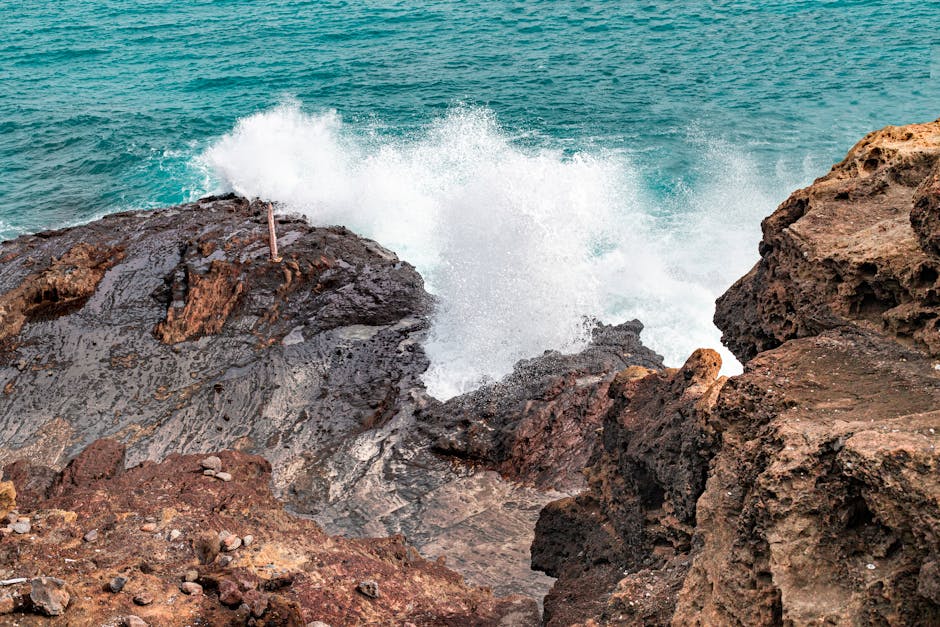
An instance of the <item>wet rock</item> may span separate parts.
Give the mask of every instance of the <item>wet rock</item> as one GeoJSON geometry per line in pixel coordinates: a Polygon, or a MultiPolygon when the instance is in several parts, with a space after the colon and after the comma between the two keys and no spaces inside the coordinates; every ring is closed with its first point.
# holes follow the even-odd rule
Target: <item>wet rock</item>
{"type": "Polygon", "coordinates": [[[422,416],[422,427],[435,444],[436,452],[485,464],[518,481],[565,490],[579,490],[584,484],[582,472],[596,448],[598,432],[610,402],[606,391],[615,373],[630,366],[662,369],[662,358],[643,346],[639,338],[643,325],[636,320],[616,326],[598,325],[593,331],[592,343],[580,353],[567,355],[552,351],[516,364],[513,373],[501,381],[452,399],[441,405],[433,405],[422,416]]]}
{"type": "Polygon", "coordinates": [[[108,585],[108,589],[113,593],[118,593],[122,591],[127,583],[127,578],[121,576],[117,576],[110,581],[108,585]]]}
{"type": "Polygon", "coordinates": [[[201,585],[192,581],[184,581],[180,586],[181,591],[188,595],[199,595],[203,593],[203,589],[201,585]]]}
{"type": "Polygon", "coordinates": [[[200,463],[203,469],[213,471],[217,473],[221,471],[222,467],[222,462],[220,458],[216,456],[210,456],[201,460],[200,463]]]}
{"type": "Polygon", "coordinates": [[[38,577],[30,581],[30,591],[29,596],[34,612],[48,616],[60,616],[65,612],[70,602],[70,596],[65,582],[60,579],[49,577],[38,577]]]}
{"type": "Polygon", "coordinates": [[[372,580],[367,580],[365,581],[361,581],[357,586],[357,590],[362,594],[369,598],[376,599],[380,597],[380,592],[378,583],[372,580]]]}

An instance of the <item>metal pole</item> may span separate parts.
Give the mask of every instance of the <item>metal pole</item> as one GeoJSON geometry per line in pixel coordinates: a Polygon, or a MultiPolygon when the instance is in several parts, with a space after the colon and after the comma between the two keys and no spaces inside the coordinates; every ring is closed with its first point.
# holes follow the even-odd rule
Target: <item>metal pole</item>
{"type": "Polygon", "coordinates": [[[273,207],[272,203],[268,202],[267,206],[268,212],[267,212],[269,232],[269,237],[271,260],[275,262],[280,262],[281,258],[278,254],[273,207]]]}

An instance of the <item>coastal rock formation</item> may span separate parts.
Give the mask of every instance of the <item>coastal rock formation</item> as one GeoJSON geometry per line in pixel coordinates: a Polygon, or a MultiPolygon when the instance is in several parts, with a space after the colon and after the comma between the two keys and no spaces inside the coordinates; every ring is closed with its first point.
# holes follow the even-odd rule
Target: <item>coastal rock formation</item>
{"type": "Polygon", "coordinates": [[[811,186],[796,192],[764,221],[759,263],[718,300],[714,321],[723,331],[723,341],[743,362],[790,339],[815,335],[829,329],[849,324],[893,337],[903,343],[940,357],[940,259],[933,244],[937,229],[937,168],[940,163],[940,121],[926,124],[887,128],[870,134],[851,149],[846,158],[811,186]]]}
{"type": "Polygon", "coordinates": [[[60,624],[91,626],[120,623],[131,615],[151,625],[231,625],[304,626],[317,619],[331,625],[362,624],[537,625],[539,611],[534,601],[518,597],[496,598],[488,590],[466,586],[460,576],[437,563],[424,559],[400,537],[355,540],[326,536],[314,522],[287,514],[269,490],[271,466],[262,458],[231,450],[216,454],[233,479],[225,482],[203,474],[202,455],[171,455],[161,463],[147,462],[118,473],[76,471],[97,468],[102,451],[118,452],[122,448],[115,441],[99,441],[84,451],[52,483],[57,488],[18,503],[19,513],[33,520],[29,536],[12,535],[0,540],[0,578],[25,577],[25,583],[4,588],[12,602],[0,609],[19,625],[60,624]],[[218,533],[241,540],[201,565],[197,558],[198,540],[207,533],[218,539],[218,533]],[[382,592],[370,598],[357,590],[362,580],[373,580],[382,592]],[[34,614],[52,614],[61,618],[51,622],[34,614]],[[47,583],[37,588],[38,575],[47,583]]]}
{"type": "Polygon", "coordinates": [[[424,413],[423,420],[437,452],[487,466],[516,481],[567,491],[576,491],[584,485],[582,471],[588,464],[598,442],[597,432],[611,403],[607,393],[611,381],[617,372],[631,366],[662,369],[662,358],[640,344],[641,323],[633,321],[617,326],[599,326],[595,328],[591,344],[581,353],[566,355],[551,351],[540,357],[519,362],[512,373],[502,380],[448,401],[424,413]]]}
{"type": "Polygon", "coordinates": [[[78,227],[26,236],[0,244],[0,302],[22,319],[0,345],[0,458],[26,498],[72,487],[76,476],[114,477],[121,467],[178,454],[230,449],[263,455],[272,465],[273,492],[293,511],[314,516],[328,533],[373,536],[402,534],[426,556],[444,559],[475,584],[490,586],[499,595],[519,592],[541,600],[552,581],[529,567],[533,530],[541,507],[584,486],[580,471],[597,444],[599,419],[609,403],[605,387],[616,371],[634,363],[658,368],[662,362],[638,342],[639,323],[597,329],[594,343],[577,357],[550,353],[522,364],[509,381],[480,392],[472,401],[443,404],[427,395],[420,377],[429,364],[422,348],[432,302],[416,270],[376,244],[341,228],[313,228],[300,218],[278,217],[281,263],[269,259],[264,206],[229,195],[158,211],[121,213],[78,227]],[[53,471],[84,447],[105,436],[127,445],[125,460],[104,449],[92,468],[70,468],[60,478],[53,471]],[[458,431],[480,423],[500,434],[479,451],[459,448],[474,439],[458,431]],[[41,315],[23,303],[42,303],[41,315]]]}
{"type": "MultiPolygon", "coordinates": [[[[604,421],[604,451],[590,468],[590,489],[576,498],[557,501],[542,511],[533,548],[533,565],[559,577],[545,603],[547,624],[703,625],[901,625],[940,624],[938,585],[940,542],[940,383],[936,231],[937,169],[940,158],[940,122],[881,130],[864,138],[830,174],[792,195],[765,223],[759,264],[719,299],[715,320],[724,332],[723,340],[745,363],[745,373],[725,381],[707,375],[704,387],[676,385],[697,375],[624,371],[610,388],[616,400],[604,421]]],[[[701,350],[681,369],[702,361],[701,350]]]]}
{"type": "Polygon", "coordinates": [[[603,449],[589,471],[589,489],[576,497],[560,500],[546,507],[541,513],[532,550],[532,566],[559,579],[545,601],[545,620],[548,625],[572,625],[593,616],[608,622],[624,615],[653,624],[668,623],[688,565],[695,522],[696,501],[704,488],[709,459],[714,448],[713,433],[706,420],[726,379],[718,376],[721,360],[713,350],[698,350],[682,368],[653,372],[636,365],[619,373],[609,388],[612,405],[604,420],[603,449]],[[610,594],[618,587],[624,589],[638,585],[641,593],[634,598],[610,594]]]}

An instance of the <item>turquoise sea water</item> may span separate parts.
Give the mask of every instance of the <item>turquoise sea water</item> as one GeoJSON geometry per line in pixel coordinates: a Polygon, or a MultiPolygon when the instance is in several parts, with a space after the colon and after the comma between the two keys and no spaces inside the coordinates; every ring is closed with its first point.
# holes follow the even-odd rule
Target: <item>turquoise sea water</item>
{"type": "Polygon", "coordinates": [[[672,361],[718,336],[709,323],[711,299],[756,259],[759,220],[794,188],[821,174],[866,132],[881,126],[940,118],[940,3],[898,1],[503,2],[499,1],[360,2],[63,0],[53,3],[0,1],[0,238],[88,219],[106,212],[176,203],[224,188],[266,196],[322,222],[345,222],[415,261],[442,302],[429,350],[442,397],[506,371],[512,360],[550,346],[571,349],[583,341],[583,315],[615,320],[637,314],[648,323],[647,339],[672,361]]]}

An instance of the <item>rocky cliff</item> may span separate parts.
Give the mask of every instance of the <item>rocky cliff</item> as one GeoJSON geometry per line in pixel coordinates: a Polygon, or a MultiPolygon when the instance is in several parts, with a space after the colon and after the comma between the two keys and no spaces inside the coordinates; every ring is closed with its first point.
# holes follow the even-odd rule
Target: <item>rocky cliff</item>
{"type": "Polygon", "coordinates": [[[715,319],[727,344],[745,364],[745,374],[726,380],[717,377],[716,354],[699,350],[681,369],[649,374],[630,369],[617,376],[610,388],[613,403],[604,419],[603,451],[592,463],[588,491],[546,506],[539,518],[532,565],[559,577],[545,604],[547,624],[802,625],[940,625],[938,554],[940,550],[940,392],[937,215],[940,210],[940,121],[929,124],[887,128],[867,136],[826,176],[794,194],[764,221],[759,263],[719,299],[715,319]]]}

